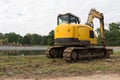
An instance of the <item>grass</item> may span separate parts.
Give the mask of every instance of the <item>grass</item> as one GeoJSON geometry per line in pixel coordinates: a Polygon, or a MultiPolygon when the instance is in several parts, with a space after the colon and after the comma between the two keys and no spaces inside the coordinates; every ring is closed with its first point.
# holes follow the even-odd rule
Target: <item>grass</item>
{"type": "Polygon", "coordinates": [[[120,73],[120,53],[116,53],[110,56],[112,57],[109,59],[101,59],[87,60],[79,61],[76,63],[68,63],[61,58],[57,59],[52,59],[45,57],[47,56],[39,55],[23,56],[3,56],[5,55],[0,56],[0,76],[8,76],[23,75],[21,74],[26,75],[30,77],[32,75],[46,76],[46,75],[50,76],[51,75],[77,75],[97,73],[120,73]]]}

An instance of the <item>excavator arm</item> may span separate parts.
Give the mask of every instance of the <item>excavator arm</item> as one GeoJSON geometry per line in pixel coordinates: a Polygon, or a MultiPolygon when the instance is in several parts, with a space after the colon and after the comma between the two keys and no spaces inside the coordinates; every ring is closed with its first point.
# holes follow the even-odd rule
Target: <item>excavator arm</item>
{"type": "Polygon", "coordinates": [[[100,22],[100,34],[102,42],[101,40],[101,42],[103,46],[105,46],[105,42],[104,29],[104,17],[103,13],[101,13],[95,10],[96,9],[91,9],[87,20],[86,24],[93,27],[94,29],[93,24],[93,20],[94,18],[98,18],[100,22]]]}

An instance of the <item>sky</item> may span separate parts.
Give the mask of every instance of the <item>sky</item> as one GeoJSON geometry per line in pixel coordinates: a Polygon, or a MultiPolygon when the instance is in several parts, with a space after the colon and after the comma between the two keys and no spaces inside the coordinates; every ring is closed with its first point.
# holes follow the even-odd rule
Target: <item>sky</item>
{"type": "MultiPolygon", "coordinates": [[[[70,13],[74,14],[80,18],[81,19],[81,23],[84,24],[86,22],[88,15],[89,12],[91,8],[94,8],[100,12],[104,14],[105,19],[104,21],[106,25],[105,24],[105,28],[109,27],[107,25],[112,22],[120,22],[120,1],[118,0],[0,0],[0,31],[1,33],[5,33],[14,32],[21,35],[24,35],[28,33],[34,34],[34,33],[42,35],[48,35],[50,31],[54,29],[56,27],[57,23],[57,15],[59,14],[70,13]]],[[[94,20],[95,28],[99,28],[99,21],[96,19],[94,20]]]]}

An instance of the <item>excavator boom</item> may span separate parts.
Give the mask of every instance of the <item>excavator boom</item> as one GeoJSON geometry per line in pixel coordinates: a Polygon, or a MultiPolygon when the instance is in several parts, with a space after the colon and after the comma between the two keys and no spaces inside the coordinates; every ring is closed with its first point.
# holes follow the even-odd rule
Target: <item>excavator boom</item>
{"type": "Polygon", "coordinates": [[[103,46],[105,46],[105,42],[104,29],[104,17],[103,13],[101,13],[95,10],[96,9],[91,9],[87,20],[86,24],[93,27],[94,29],[93,20],[94,18],[98,18],[100,22],[100,32],[102,42],[101,40],[101,42],[103,46]]]}

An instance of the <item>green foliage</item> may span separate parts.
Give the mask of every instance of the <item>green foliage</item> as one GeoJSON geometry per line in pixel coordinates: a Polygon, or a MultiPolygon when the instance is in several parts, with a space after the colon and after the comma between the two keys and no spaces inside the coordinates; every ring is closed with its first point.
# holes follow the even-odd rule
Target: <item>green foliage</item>
{"type": "Polygon", "coordinates": [[[50,33],[49,31],[48,40],[48,45],[54,45],[54,31],[53,29],[50,33]]]}
{"type": "Polygon", "coordinates": [[[7,33],[5,34],[5,38],[7,38],[8,42],[11,43],[17,43],[15,44],[19,43],[21,36],[20,35],[13,32],[9,33],[7,33]]]}
{"type": "Polygon", "coordinates": [[[11,44],[15,45],[13,44],[17,45],[15,44],[20,45],[18,44],[23,45],[48,45],[48,41],[47,43],[48,39],[48,36],[43,36],[36,34],[29,34],[29,33],[24,36],[22,36],[13,32],[8,33],[4,34],[0,33],[0,44],[4,45],[5,44],[9,44],[7,45],[11,44]]]}
{"type": "Polygon", "coordinates": [[[0,39],[4,39],[4,34],[2,33],[0,33],[0,39]]]}
{"type": "Polygon", "coordinates": [[[31,34],[26,34],[22,39],[22,44],[26,45],[30,45],[31,43],[31,36],[32,38],[31,34]]]}
{"type": "Polygon", "coordinates": [[[109,26],[109,30],[112,31],[120,31],[120,23],[110,23],[109,26]]]}
{"type": "MultiPolygon", "coordinates": [[[[120,46],[120,23],[110,23],[109,25],[109,29],[107,30],[106,28],[104,32],[106,40],[106,45],[111,46],[120,46]]],[[[100,44],[101,39],[100,38],[100,34],[99,29],[96,30],[98,34],[98,43],[100,46],[101,42],[100,44]]]]}
{"type": "Polygon", "coordinates": [[[40,45],[41,37],[41,36],[37,34],[33,34],[32,36],[31,43],[33,45],[40,45]]]}
{"type": "Polygon", "coordinates": [[[48,43],[47,42],[48,36],[41,36],[41,39],[40,44],[43,45],[47,45],[48,43]]]}

